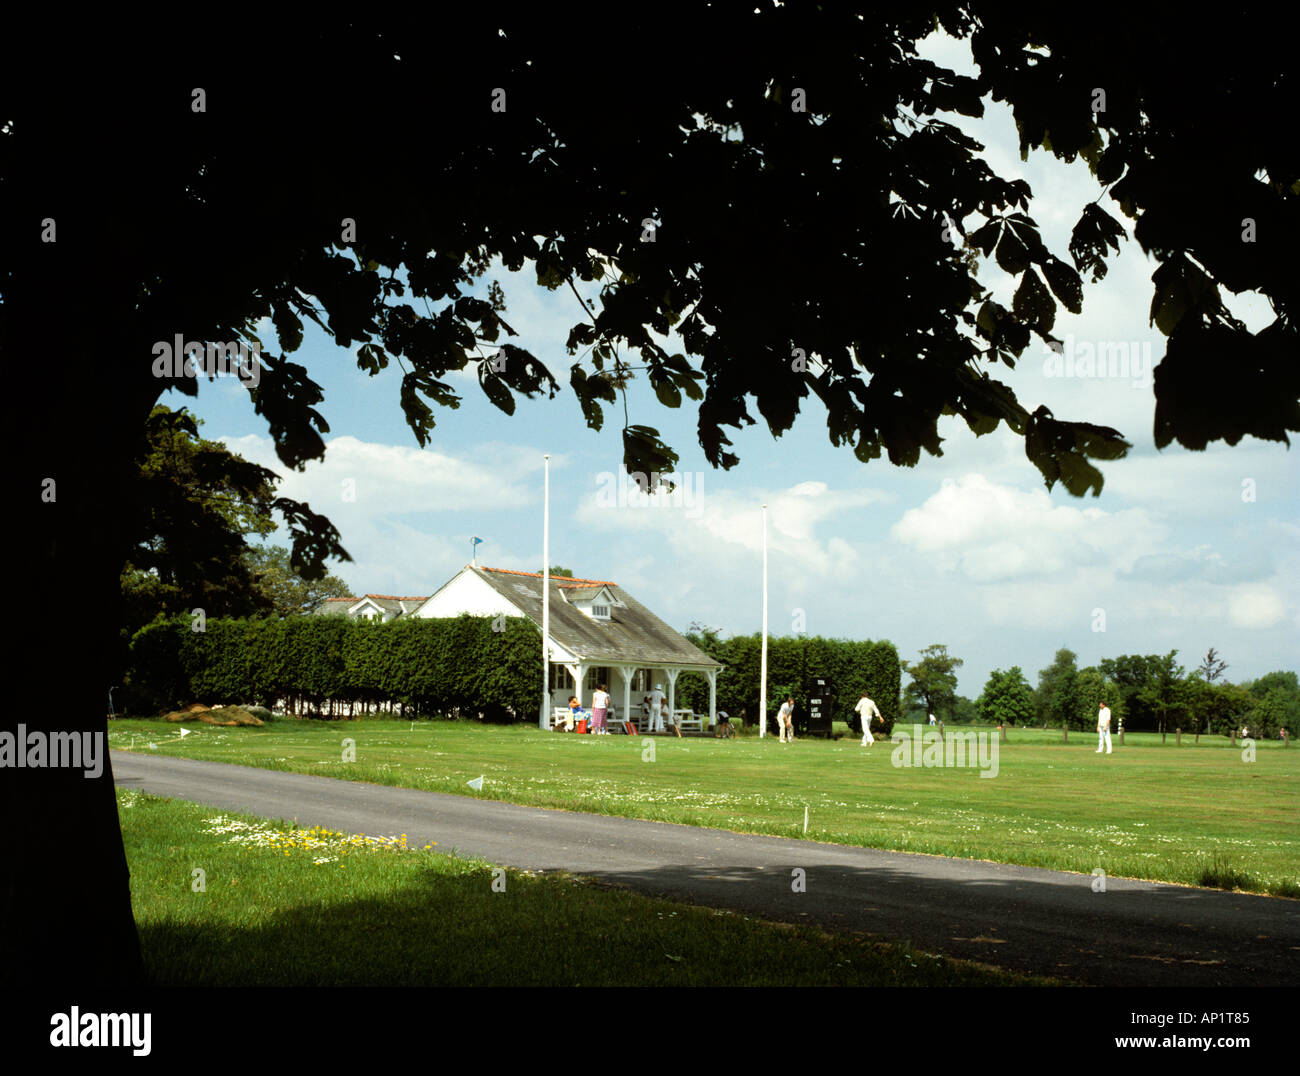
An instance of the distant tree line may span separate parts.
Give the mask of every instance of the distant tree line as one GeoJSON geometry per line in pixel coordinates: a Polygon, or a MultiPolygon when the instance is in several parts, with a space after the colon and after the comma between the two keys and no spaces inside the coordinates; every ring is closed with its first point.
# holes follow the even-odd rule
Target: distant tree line
{"type": "Polygon", "coordinates": [[[1116,728],[1121,720],[1127,730],[1140,731],[1228,734],[1245,726],[1254,737],[1276,738],[1284,727],[1293,737],[1300,726],[1300,682],[1295,671],[1278,671],[1238,684],[1222,679],[1228,665],[1212,647],[1196,669],[1189,672],[1177,662],[1177,649],[1162,655],[1122,655],[1079,669],[1077,655],[1067,648],[1058,649],[1052,662],[1039,672],[1037,687],[1031,686],[1020,666],[992,670],[979,698],[973,701],[956,694],[955,669],[962,661],[948,655],[945,646],[932,646],[921,652],[920,661],[905,664],[912,680],[906,687],[904,719],[924,721],[928,710],[949,721],[1013,725],[1036,725],[1084,730],[1095,728],[1099,703],[1107,702],[1116,728]]]}

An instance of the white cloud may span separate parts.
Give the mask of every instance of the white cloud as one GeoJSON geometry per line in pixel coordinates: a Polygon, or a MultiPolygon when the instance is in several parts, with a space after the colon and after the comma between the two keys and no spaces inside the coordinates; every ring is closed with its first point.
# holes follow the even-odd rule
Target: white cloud
{"type": "Polygon", "coordinates": [[[1100,567],[1112,571],[1128,571],[1139,556],[1155,550],[1165,530],[1143,508],[1115,512],[1055,504],[1045,490],[1026,491],[994,483],[981,474],[969,474],[956,481],[948,480],[919,507],[908,510],[890,532],[896,540],[932,557],[936,566],[960,572],[975,582],[995,582],[1023,578],[1061,577],[1076,574],[1080,569],[1100,567]]]}
{"type": "Polygon", "coordinates": [[[521,476],[540,471],[542,464],[536,452],[528,448],[499,444],[481,446],[464,459],[431,450],[366,442],[351,436],[338,436],[327,442],[324,459],[309,462],[302,472],[293,471],[276,459],[271,438],[252,435],[221,439],[233,452],[275,471],[283,478],[278,490],[281,495],[310,502],[315,510],[344,519],[354,514],[393,516],[431,511],[511,508],[539,501],[538,483],[520,481],[521,476]]]}
{"type": "Polygon", "coordinates": [[[1229,621],[1236,627],[1251,630],[1261,630],[1277,626],[1285,618],[1285,605],[1280,595],[1270,588],[1258,585],[1244,585],[1231,590],[1228,600],[1229,621]]]}
{"type": "Polygon", "coordinates": [[[755,564],[762,547],[762,504],[768,504],[768,560],[798,564],[800,582],[812,582],[854,570],[859,554],[844,520],[861,509],[890,499],[874,489],[833,490],[823,481],[803,481],[785,489],[769,493],[731,489],[715,492],[706,473],[697,473],[681,483],[682,494],[675,502],[671,494],[660,499],[654,507],[648,498],[616,494],[608,476],[598,476],[590,493],[581,497],[574,521],[582,529],[620,532],[633,541],[639,535],[657,545],[666,543],[681,561],[691,563],[709,579],[717,579],[712,570],[727,573],[733,569],[738,558],[755,564]],[[822,537],[821,531],[832,520],[839,520],[840,533],[822,537]]]}

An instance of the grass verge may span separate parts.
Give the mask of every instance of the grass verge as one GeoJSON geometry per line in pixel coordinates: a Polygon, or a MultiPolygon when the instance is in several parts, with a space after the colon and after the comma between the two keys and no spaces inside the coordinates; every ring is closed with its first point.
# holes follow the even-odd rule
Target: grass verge
{"type": "Polygon", "coordinates": [[[158,986],[815,986],[981,986],[1050,985],[1050,981],[1024,977],[849,935],[839,936],[646,897],[561,876],[502,870],[480,860],[446,855],[433,848],[411,848],[399,837],[376,841],[226,812],[119,788],[118,805],[131,873],[132,901],[148,974],[158,986]]]}

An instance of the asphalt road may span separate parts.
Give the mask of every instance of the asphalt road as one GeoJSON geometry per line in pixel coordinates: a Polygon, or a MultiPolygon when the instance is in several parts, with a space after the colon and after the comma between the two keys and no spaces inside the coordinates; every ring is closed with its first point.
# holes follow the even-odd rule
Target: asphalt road
{"type": "Polygon", "coordinates": [[[1091,876],[1026,867],[876,850],[508,804],[473,795],[457,796],[224,764],[114,752],[112,765],[117,785],[267,817],[373,835],[406,833],[412,847],[436,840],[439,849],[477,855],[495,864],[537,871],[568,871],[650,894],[784,922],[865,933],[928,951],[1097,986],[1290,986],[1300,981],[1300,901],[1111,878],[1098,893],[1091,876]],[[803,870],[803,892],[796,892],[796,870],[803,870]]]}

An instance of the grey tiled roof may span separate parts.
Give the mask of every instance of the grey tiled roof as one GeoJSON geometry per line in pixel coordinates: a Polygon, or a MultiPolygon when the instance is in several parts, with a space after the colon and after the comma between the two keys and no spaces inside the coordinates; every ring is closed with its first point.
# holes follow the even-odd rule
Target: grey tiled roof
{"type": "MultiPolygon", "coordinates": [[[[552,576],[550,582],[550,633],[555,642],[587,661],[611,664],[622,662],[643,665],[648,663],[721,668],[720,664],[701,651],[613,582],[552,576]],[[611,607],[609,621],[591,618],[568,602],[566,598],[589,598],[597,594],[603,586],[623,605],[611,607]]],[[[542,618],[542,575],[479,567],[471,567],[473,571],[540,626],[542,618]]]]}
{"type": "Polygon", "coordinates": [[[414,611],[428,597],[403,597],[367,594],[353,597],[325,599],[313,612],[317,614],[346,614],[351,607],[367,599],[387,613],[392,614],[395,618],[414,611]]]}

